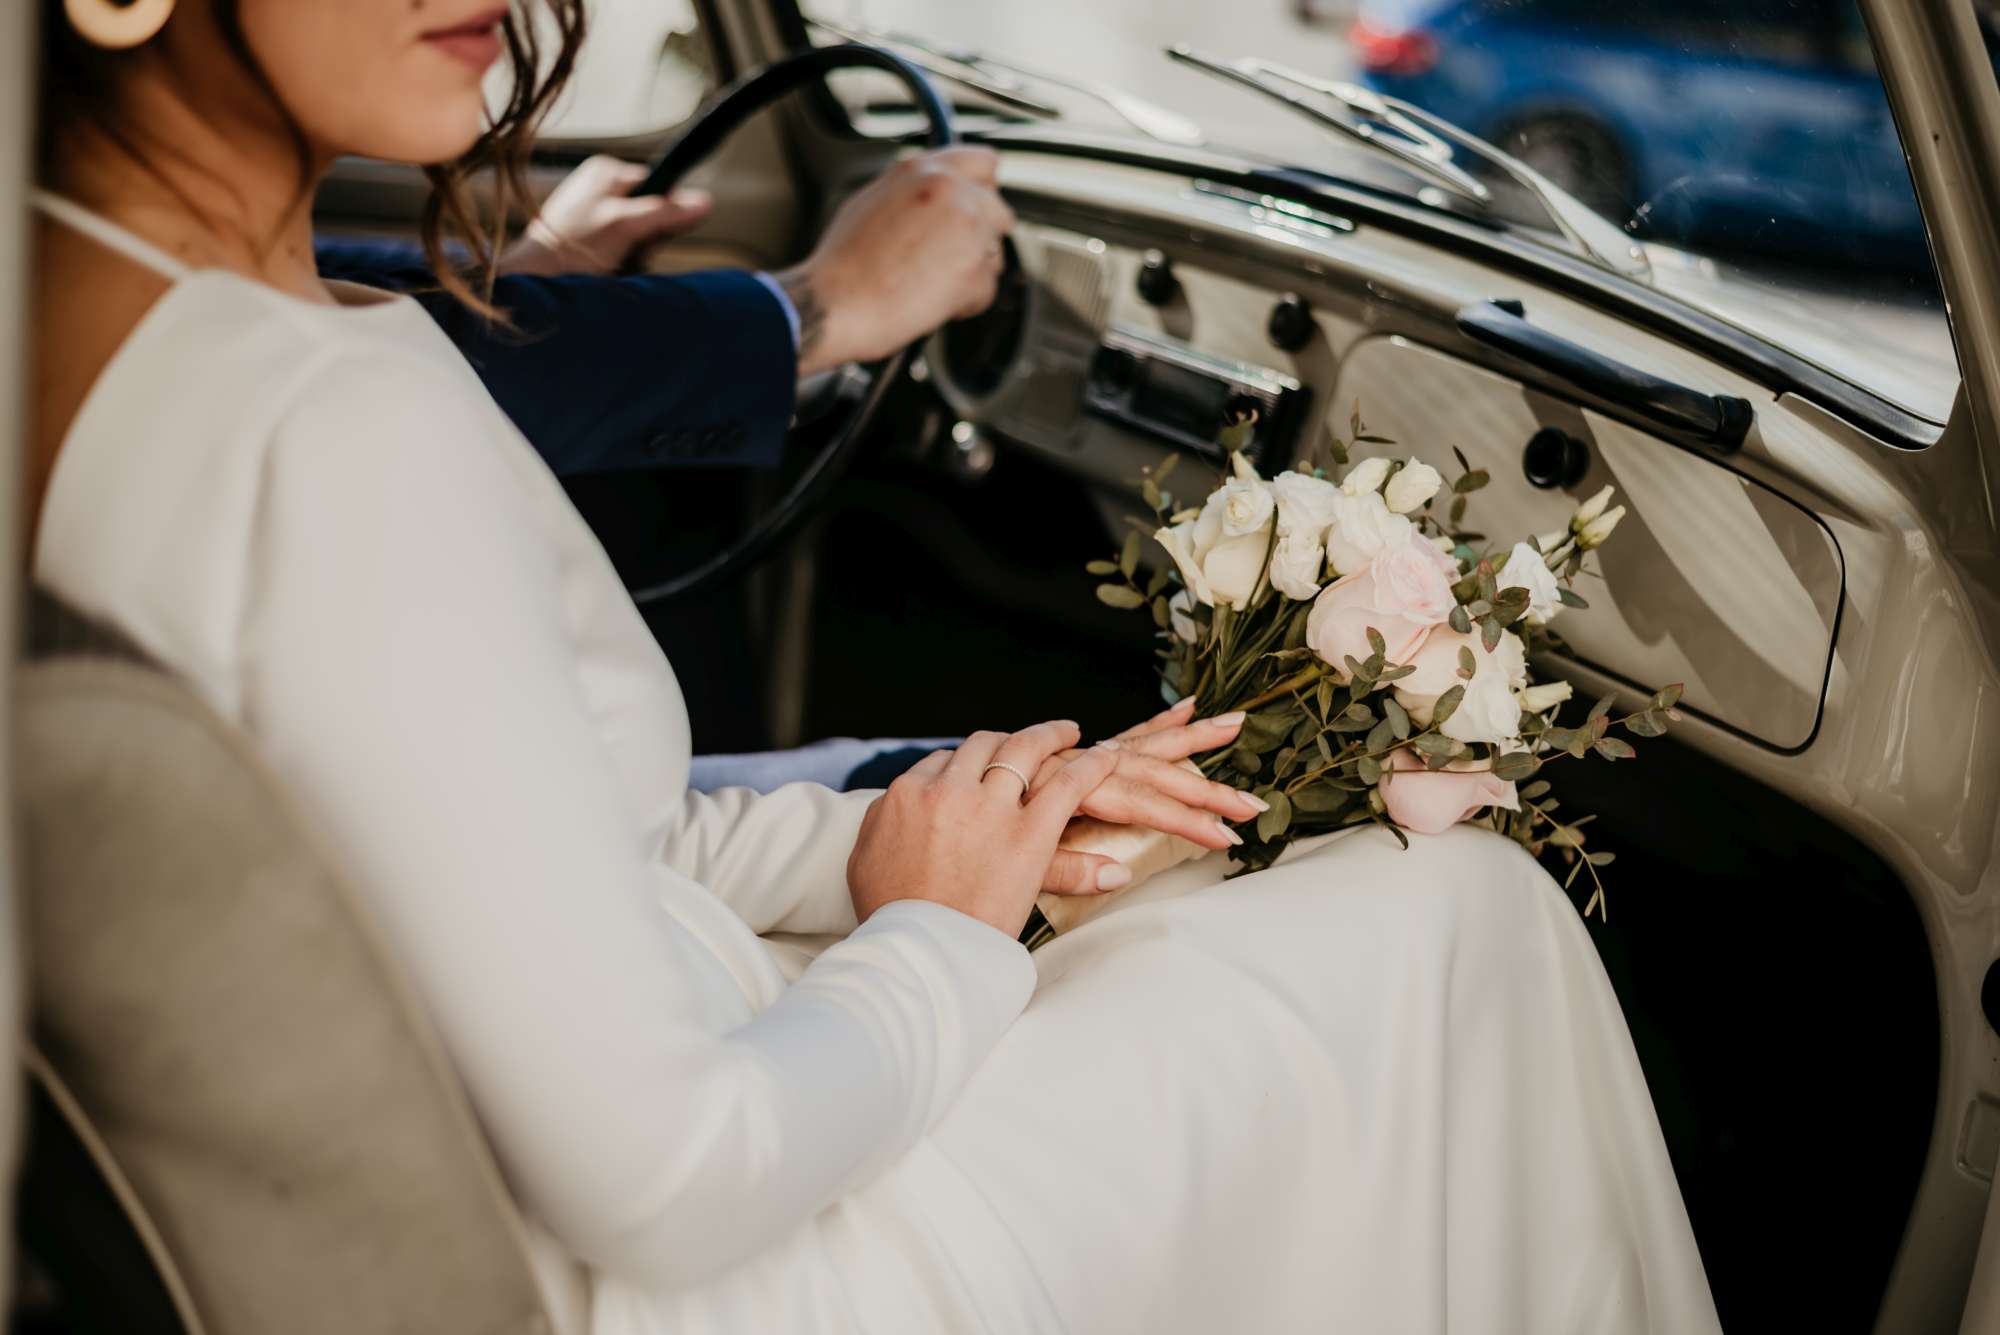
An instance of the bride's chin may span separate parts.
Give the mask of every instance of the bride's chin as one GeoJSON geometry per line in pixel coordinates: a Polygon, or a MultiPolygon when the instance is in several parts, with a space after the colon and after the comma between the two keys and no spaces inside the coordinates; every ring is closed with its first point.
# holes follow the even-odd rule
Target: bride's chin
{"type": "Polygon", "coordinates": [[[448,164],[464,156],[476,143],[485,126],[484,99],[476,93],[445,105],[435,103],[424,108],[403,107],[402,114],[378,119],[377,132],[358,136],[338,156],[356,156],[423,166],[448,164]]]}

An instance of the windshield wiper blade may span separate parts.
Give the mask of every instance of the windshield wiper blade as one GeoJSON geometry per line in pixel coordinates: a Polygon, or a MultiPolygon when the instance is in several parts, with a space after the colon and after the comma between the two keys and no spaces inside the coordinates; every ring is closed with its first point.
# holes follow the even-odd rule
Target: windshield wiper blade
{"type": "Polygon", "coordinates": [[[1464,148],[1507,176],[1538,203],[1557,231],[1584,255],[1613,270],[1640,279],[1651,278],[1646,251],[1613,224],[1516,157],[1416,105],[1346,82],[1322,79],[1255,58],[1222,62],[1178,45],[1167,50],[1170,59],[1251,90],[1344,137],[1391,158],[1413,172],[1486,210],[1493,206],[1492,190],[1455,163],[1456,150],[1464,148]],[[1285,85],[1302,89],[1336,103],[1347,115],[1330,112],[1285,85]]]}
{"type": "MultiPolygon", "coordinates": [[[[1027,94],[1016,80],[995,77],[924,45],[897,40],[892,44],[907,48],[904,58],[928,75],[974,92],[1008,109],[1038,119],[1053,120],[1062,118],[1061,109],[1027,94]]],[[[878,45],[889,39],[879,32],[807,16],[807,23],[845,41],[878,45]]]]}
{"type": "MultiPolygon", "coordinates": [[[[897,46],[952,65],[1018,98],[1029,95],[1022,80],[1075,93],[1101,103],[1139,132],[1155,140],[1188,148],[1206,143],[1202,128],[1191,119],[1108,85],[1072,78],[969,49],[945,47],[926,38],[865,25],[838,23],[810,17],[808,22],[846,40],[897,46]]],[[[918,62],[921,68],[933,73],[933,67],[918,62]]],[[[956,77],[946,71],[940,77],[956,77]]]]}

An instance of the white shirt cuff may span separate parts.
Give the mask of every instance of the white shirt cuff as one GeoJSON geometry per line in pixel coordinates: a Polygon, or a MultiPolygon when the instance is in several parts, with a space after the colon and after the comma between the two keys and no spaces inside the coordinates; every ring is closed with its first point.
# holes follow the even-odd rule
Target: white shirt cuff
{"type": "Polygon", "coordinates": [[[771,292],[779,303],[785,315],[791,332],[794,351],[799,351],[801,336],[801,323],[799,315],[791,299],[774,276],[767,272],[759,271],[752,275],[771,292]]]}

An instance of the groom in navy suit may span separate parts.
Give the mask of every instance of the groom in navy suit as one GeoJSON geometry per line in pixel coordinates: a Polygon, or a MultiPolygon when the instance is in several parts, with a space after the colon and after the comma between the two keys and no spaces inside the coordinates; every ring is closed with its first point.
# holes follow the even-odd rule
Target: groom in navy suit
{"type": "MultiPolygon", "coordinates": [[[[923,168],[965,175],[981,189],[958,195],[970,208],[917,214],[937,193],[921,169],[872,185],[838,214],[815,258],[821,281],[798,269],[782,275],[726,271],[674,275],[618,273],[631,253],[700,222],[710,203],[701,191],[631,199],[644,169],[608,158],[591,158],[558,187],[519,243],[506,253],[494,296],[512,328],[496,326],[438,289],[423,256],[407,244],[321,239],[317,249],[322,275],[411,293],[457,344],[500,405],[560,478],[609,471],[701,466],[773,467],[779,460],[801,371],[902,346],[951,315],[966,314],[964,281],[952,282],[970,243],[981,245],[1012,220],[991,190],[993,160],[984,151],[959,149],[925,156],[923,168]]],[[[696,757],[695,787],[770,786],[799,778],[852,787],[882,786],[930,748],[844,741],[764,757],[696,757]]]]}

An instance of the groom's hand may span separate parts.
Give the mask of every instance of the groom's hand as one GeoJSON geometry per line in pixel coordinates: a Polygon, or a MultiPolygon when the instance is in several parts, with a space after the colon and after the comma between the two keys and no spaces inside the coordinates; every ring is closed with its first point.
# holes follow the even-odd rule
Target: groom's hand
{"type": "Polygon", "coordinates": [[[1002,238],[1013,226],[1014,216],[997,191],[997,156],[987,148],[962,146],[921,153],[901,161],[848,200],[834,214],[813,253],[803,264],[777,275],[800,317],[800,376],[847,362],[876,360],[927,334],[949,320],[976,314],[991,303],[1002,266],[1002,238]]]}
{"type": "Polygon", "coordinates": [[[581,163],[551,192],[521,238],[501,256],[503,272],[549,276],[569,273],[602,274],[614,272],[646,246],[693,228],[711,213],[714,199],[705,189],[679,188],[662,195],[632,196],[630,192],[647,177],[647,167],[600,154],[581,163]]]}

